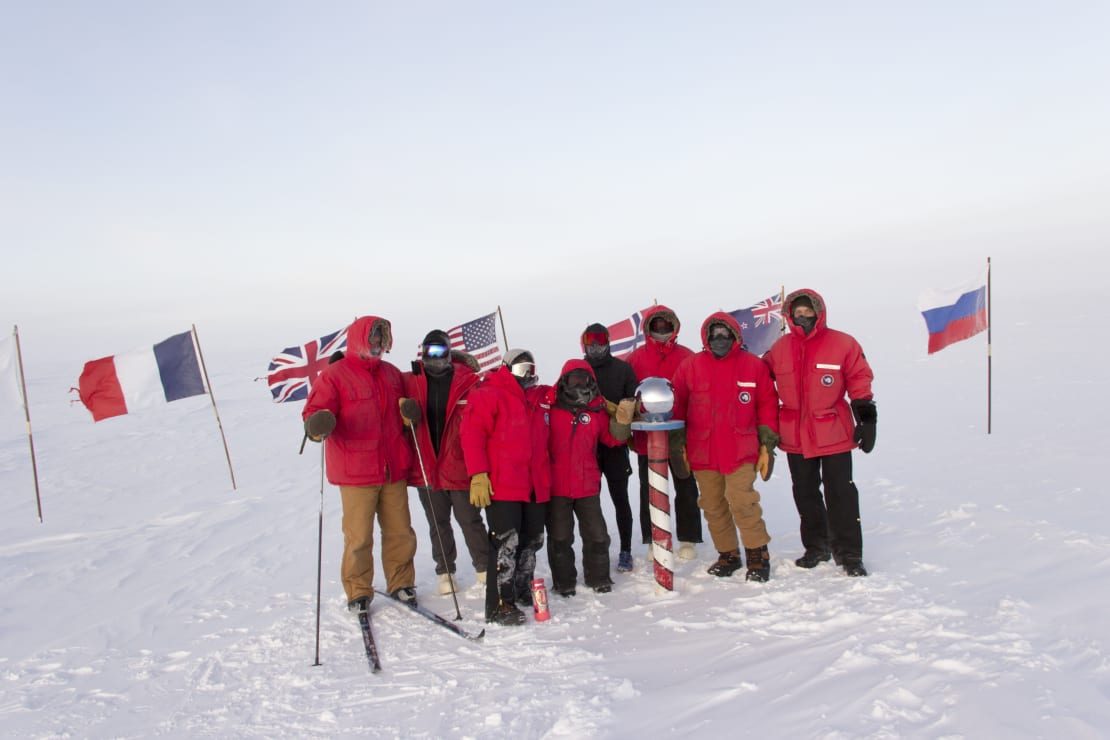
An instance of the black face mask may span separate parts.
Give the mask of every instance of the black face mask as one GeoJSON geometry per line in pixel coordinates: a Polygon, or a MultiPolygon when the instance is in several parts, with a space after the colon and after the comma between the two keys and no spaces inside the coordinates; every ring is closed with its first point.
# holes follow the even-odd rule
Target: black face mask
{"type": "Polygon", "coordinates": [[[442,377],[451,374],[453,370],[450,357],[440,357],[436,358],[428,357],[423,360],[424,370],[427,375],[434,377],[442,377]]]}
{"type": "Polygon", "coordinates": [[[708,343],[711,353],[718,358],[722,358],[729,353],[735,343],[734,337],[731,334],[726,336],[716,336],[710,337],[708,343]]]}
{"type": "Polygon", "coordinates": [[[816,316],[794,316],[793,319],[794,324],[802,328],[805,334],[808,335],[814,328],[817,318],[816,316]]]}
{"type": "Polygon", "coordinates": [[[608,345],[598,344],[590,344],[585,347],[585,358],[592,364],[600,362],[606,359],[610,354],[610,349],[608,345]]]}

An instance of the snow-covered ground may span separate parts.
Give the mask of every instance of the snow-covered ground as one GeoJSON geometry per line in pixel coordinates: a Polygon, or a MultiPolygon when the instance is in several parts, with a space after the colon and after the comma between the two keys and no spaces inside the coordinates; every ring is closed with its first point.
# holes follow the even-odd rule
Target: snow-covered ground
{"type": "MultiPolygon", "coordinates": [[[[802,571],[791,563],[801,552],[785,460],[762,490],[774,569],[769,584],[710,578],[711,545],[701,545],[697,561],[678,561],[675,594],[657,595],[643,545],[634,546],[635,573],[616,575],[612,594],[554,598],[551,621],[514,628],[489,627],[482,643],[467,642],[382,598],[372,613],[385,670],[370,675],[355,621],[347,614],[337,573],[341,544],[338,497],[329,485],[324,492],[322,665],[313,667],[320,472],[318,446],[299,456],[299,404],[273,405],[257,375],[275,348],[262,343],[209,352],[208,362],[239,485],[232,491],[211,405],[206,396],[95,424],[63,395],[88,357],[28,356],[34,341],[24,341],[46,523],[36,519],[27,446],[18,419],[0,433],[0,721],[5,737],[695,737],[1105,737],[1110,730],[1110,629],[1106,620],[1110,543],[1101,475],[1108,446],[1106,375],[1087,355],[1088,324],[1100,318],[1092,302],[1065,321],[1029,309],[1040,288],[1034,279],[996,292],[994,433],[985,434],[985,336],[926,358],[924,332],[909,295],[877,307],[830,301],[833,325],[859,335],[876,370],[880,423],[876,451],[855,457],[870,578],[851,580],[830,564],[802,571]]],[[[424,605],[453,617],[452,599],[437,595],[426,526],[414,494],[411,507],[419,537],[418,584],[424,605]]],[[[468,565],[460,565],[462,624],[480,629],[483,599],[468,565]]],[[[572,333],[545,343],[552,367],[574,346],[572,333]]],[[[672,302],[691,328],[701,322],[680,300],[672,302]]],[[[898,279],[905,287],[919,282],[911,273],[898,279]]]]}

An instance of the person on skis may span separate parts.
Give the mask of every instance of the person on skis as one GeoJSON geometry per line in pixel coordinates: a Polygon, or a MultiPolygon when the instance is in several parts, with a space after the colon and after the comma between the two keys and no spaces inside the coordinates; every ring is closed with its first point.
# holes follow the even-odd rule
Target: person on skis
{"type": "Polygon", "coordinates": [[[307,436],[314,441],[324,441],[327,479],[340,490],[344,541],[341,575],[350,611],[365,611],[374,597],[374,525],[376,519],[381,532],[381,558],[388,592],[404,602],[416,604],[414,555],[416,550],[416,536],[411,524],[405,480],[413,461],[413,449],[404,428],[398,405],[404,394],[401,372],[382,358],[392,347],[391,323],[378,316],[358,317],[347,330],[347,352],[341,359],[328,365],[313,383],[302,414],[307,436]]]}

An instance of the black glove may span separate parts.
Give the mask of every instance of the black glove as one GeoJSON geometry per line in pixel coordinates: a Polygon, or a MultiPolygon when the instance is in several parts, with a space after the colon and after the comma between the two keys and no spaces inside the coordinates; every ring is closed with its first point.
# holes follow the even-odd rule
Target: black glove
{"type": "Polygon", "coordinates": [[[324,409],[314,413],[304,422],[306,435],[314,441],[319,442],[328,436],[334,429],[336,425],[336,418],[330,410],[324,409]]]}
{"type": "Polygon", "coordinates": [[[414,426],[420,420],[421,414],[420,407],[417,401],[412,398],[400,398],[399,403],[400,413],[404,422],[405,426],[414,426]]]}
{"type": "Polygon", "coordinates": [[[854,434],[854,441],[864,453],[869,453],[873,450],[876,439],[877,409],[872,399],[860,399],[851,401],[851,406],[856,422],[854,434]]]}
{"type": "Polygon", "coordinates": [[[686,453],[686,428],[668,430],[669,462],[676,478],[684,480],[689,478],[691,474],[686,453]]]}
{"type": "Polygon", "coordinates": [[[758,425],[757,429],[759,440],[761,445],[767,448],[768,453],[772,453],[780,441],[780,436],[767,425],[758,425]]]}

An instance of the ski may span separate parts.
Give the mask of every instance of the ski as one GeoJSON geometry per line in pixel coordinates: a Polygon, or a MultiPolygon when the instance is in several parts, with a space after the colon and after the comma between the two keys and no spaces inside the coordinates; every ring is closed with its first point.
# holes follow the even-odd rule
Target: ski
{"type": "Polygon", "coordinates": [[[485,633],[485,628],[476,634],[468,631],[459,625],[436,613],[426,608],[419,605],[413,605],[398,598],[391,594],[387,594],[392,600],[423,616],[431,621],[444,627],[464,638],[468,640],[475,641],[482,639],[485,633]]]}
{"type": "Polygon", "coordinates": [[[366,653],[372,673],[377,673],[381,671],[381,664],[372,630],[368,611],[358,611],[358,617],[366,653]]]}

